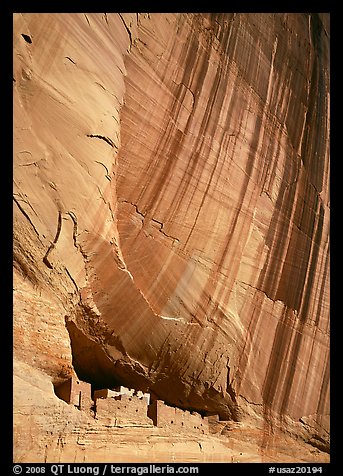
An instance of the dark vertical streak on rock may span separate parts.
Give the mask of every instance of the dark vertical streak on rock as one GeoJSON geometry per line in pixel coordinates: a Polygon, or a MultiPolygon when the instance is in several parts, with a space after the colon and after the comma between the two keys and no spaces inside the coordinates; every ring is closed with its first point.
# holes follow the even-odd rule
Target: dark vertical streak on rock
{"type": "MultiPolygon", "coordinates": [[[[304,325],[304,321],[300,320],[298,327],[295,332],[295,336],[292,342],[290,352],[290,356],[287,368],[287,372],[282,389],[282,399],[280,409],[280,414],[286,414],[288,406],[290,395],[293,389],[294,376],[297,370],[298,360],[299,355],[301,350],[301,346],[304,336],[303,329],[304,325]]],[[[287,341],[290,342],[290,340],[287,341]]]]}
{"type": "Polygon", "coordinates": [[[220,270],[223,265],[228,252],[230,247],[231,240],[235,231],[238,220],[242,207],[247,191],[247,187],[249,182],[251,178],[251,174],[253,167],[257,150],[257,146],[260,134],[262,123],[262,117],[257,116],[253,135],[253,139],[250,146],[249,151],[247,163],[245,169],[245,174],[242,185],[240,195],[237,206],[235,209],[234,217],[230,224],[230,227],[227,234],[225,241],[225,246],[222,252],[218,262],[218,270],[220,270]]]}
{"type": "Polygon", "coordinates": [[[318,300],[318,304],[316,316],[315,321],[315,325],[317,326],[319,325],[322,311],[323,299],[324,294],[326,286],[328,285],[328,281],[330,255],[330,251],[329,244],[326,253],[326,255],[324,267],[324,273],[323,271],[321,286],[319,295],[318,300]]]}
{"type": "Polygon", "coordinates": [[[86,14],[84,14],[84,15],[89,26],[90,26],[90,23],[88,18],[86,14]]]}
{"type": "Polygon", "coordinates": [[[245,332],[245,336],[243,345],[241,349],[240,348],[237,370],[235,377],[235,382],[236,392],[240,394],[240,389],[245,376],[246,371],[249,363],[249,359],[250,355],[253,350],[255,332],[259,322],[263,300],[262,293],[256,292],[255,295],[254,305],[251,313],[251,317],[249,323],[245,332]]]}
{"type": "MultiPolygon", "coordinates": [[[[184,96],[187,88],[189,88],[190,75],[193,70],[194,64],[197,58],[198,44],[197,38],[193,37],[190,41],[185,52],[185,63],[186,67],[181,81],[177,88],[175,97],[169,113],[172,120],[168,124],[168,129],[161,142],[159,142],[152,155],[153,159],[149,165],[149,171],[154,179],[151,190],[148,189],[149,182],[143,189],[139,197],[138,201],[146,201],[148,197],[148,202],[153,205],[152,214],[157,206],[161,195],[164,189],[168,179],[171,175],[175,167],[178,160],[179,152],[182,148],[185,137],[185,134],[175,128],[173,124],[177,119],[184,96]],[[161,170],[156,177],[151,169],[158,166],[161,170]],[[160,160],[167,161],[166,166],[161,168],[160,160]]],[[[196,107],[196,99],[193,110],[187,122],[189,122],[196,107]]]]}
{"type": "Polygon", "coordinates": [[[290,342],[290,338],[292,334],[292,329],[286,324],[287,316],[290,311],[285,308],[283,312],[283,317],[278,323],[276,329],[271,352],[263,385],[262,390],[262,394],[264,406],[268,408],[272,408],[276,395],[279,390],[278,386],[279,380],[282,375],[281,373],[285,360],[290,342]]]}
{"type": "Polygon", "coordinates": [[[302,292],[301,296],[303,297],[300,310],[300,319],[304,320],[307,318],[310,299],[313,292],[314,279],[316,275],[316,269],[318,261],[321,242],[323,228],[324,216],[324,211],[322,205],[319,208],[319,216],[318,220],[317,227],[312,244],[312,254],[311,259],[309,265],[307,262],[308,278],[305,286],[305,281],[301,288],[302,292]]]}
{"type": "Polygon", "coordinates": [[[319,395],[319,399],[317,407],[317,413],[320,419],[323,414],[324,414],[324,410],[327,398],[328,398],[329,387],[330,375],[330,362],[329,351],[325,357],[326,363],[325,367],[324,374],[321,380],[322,382],[320,391],[319,395]]]}
{"type": "MultiPolygon", "coordinates": [[[[318,194],[322,187],[325,157],[325,145],[327,141],[327,134],[325,121],[326,113],[326,88],[324,74],[325,69],[322,58],[321,35],[319,27],[311,27],[312,41],[316,46],[315,56],[313,60],[311,82],[306,109],[304,133],[301,145],[301,158],[304,169],[302,181],[288,188],[281,187],[276,203],[274,215],[272,220],[273,226],[265,238],[270,250],[263,270],[260,275],[259,287],[274,299],[282,300],[287,306],[293,309],[301,310],[301,319],[306,319],[314,280],[314,275],[319,257],[319,250],[324,218],[324,210],[319,204],[318,194]],[[289,220],[294,211],[293,223],[289,220]],[[319,219],[315,218],[319,207],[319,219]],[[280,243],[275,248],[275,239],[280,243]],[[282,261],[287,247],[287,251],[283,263],[282,261]],[[294,202],[293,209],[288,205],[294,202]],[[300,265],[295,267],[296,262],[300,265]],[[280,215],[283,219],[279,220],[280,215]]],[[[286,118],[287,123],[293,116],[292,109],[289,109],[290,119],[286,118]]],[[[287,184],[286,170],[282,182],[287,184]]],[[[296,84],[291,83],[291,88],[295,91],[296,84]]],[[[290,105],[294,103],[295,98],[291,97],[290,105]]],[[[290,177],[288,181],[290,185],[294,180],[290,177]]],[[[311,18],[312,24],[318,20],[311,18]]]]}
{"type": "MultiPolygon", "coordinates": [[[[171,212],[172,216],[184,200],[186,194],[190,187],[194,172],[195,171],[200,159],[200,149],[203,142],[203,138],[200,143],[196,145],[195,149],[191,152],[187,166],[181,178],[181,182],[172,203],[171,212]]],[[[205,55],[201,55],[200,66],[195,69],[197,74],[193,78],[194,85],[193,86],[195,92],[194,99],[193,109],[192,113],[189,117],[184,131],[185,139],[192,126],[193,118],[199,104],[201,92],[208,69],[208,63],[205,55]]],[[[188,78],[187,82],[192,80],[186,70],[184,79],[188,78]]],[[[199,137],[201,137],[201,130],[199,133],[199,137]]],[[[204,132],[201,126],[200,129],[204,132]]]]}
{"type": "Polygon", "coordinates": [[[291,224],[289,218],[291,215],[293,207],[296,205],[294,198],[296,193],[296,184],[286,188],[286,182],[292,182],[292,170],[285,169],[282,178],[282,184],[276,201],[271,223],[272,225],[268,231],[266,237],[266,243],[269,249],[266,261],[259,277],[258,287],[273,299],[276,299],[275,287],[274,283],[278,281],[278,277],[282,268],[282,259],[287,243],[287,238],[291,224]],[[278,242],[278,246],[275,246],[276,239],[278,242]],[[282,222],[279,217],[283,218],[282,222]]]}
{"type": "MultiPolygon", "coordinates": [[[[221,68],[218,68],[217,71],[210,96],[210,101],[207,103],[205,112],[202,123],[200,127],[200,136],[204,138],[207,133],[210,138],[209,150],[210,150],[214,139],[215,128],[216,128],[218,118],[221,111],[221,106],[225,95],[226,89],[223,84],[221,88],[220,88],[222,77],[226,78],[222,73],[221,68]]],[[[185,242],[185,246],[186,246],[196,225],[204,203],[207,198],[207,194],[212,184],[213,179],[219,160],[223,161],[218,152],[217,156],[215,157],[214,164],[201,199],[195,219],[186,241],[185,242]]],[[[202,151],[204,142],[203,139],[200,143],[199,148],[197,153],[199,158],[203,155],[202,151]]],[[[191,162],[195,169],[197,163],[196,159],[191,162]]],[[[190,174],[193,175],[194,171],[193,169],[190,174]]],[[[204,171],[203,167],[202,171],[204,171]]]]}

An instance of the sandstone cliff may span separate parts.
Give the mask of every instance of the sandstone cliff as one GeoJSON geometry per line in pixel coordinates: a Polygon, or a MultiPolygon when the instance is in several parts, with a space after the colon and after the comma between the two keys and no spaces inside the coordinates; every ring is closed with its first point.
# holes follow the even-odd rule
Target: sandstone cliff
{"type": "MultiPolygon", "coordinates": [[[[48,434],[51,419],[61,435],[61,405],[52,388],[74,374],[98,388],[120,384],[154,393],[170,404],[240,422],[260,422],[266,439],[277,426],[327,450],[329,438],[329,22],[328,14],[14,14],[14,250],[15,454],[18,459],[38,454],[34,435],[48,434]],[[29,414],[32,442],[27,448],[25,422],[29,414]]],[[[56,461],[51,441],[46,440],[47,458],[56,461]]]]}

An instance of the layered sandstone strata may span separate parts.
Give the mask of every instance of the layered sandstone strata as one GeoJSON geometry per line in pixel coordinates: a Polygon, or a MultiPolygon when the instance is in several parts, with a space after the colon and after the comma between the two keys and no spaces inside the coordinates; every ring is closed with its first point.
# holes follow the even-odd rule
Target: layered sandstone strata
{"type": "MultiPolygon", "coordinates": [[[[19,383],[17,409],[25,395],[23,380],[32,386],[38,374],[52,382],[50,400],[54,402],[53,388],[74,374],[100,388],[121,384],[157,395],[174,406],[220,415],[224,419],[243,420],[260,417],[268,436],[275,425],[291,427],[308,439],[317,437],[327,449],[329,400],[329,21],[327,14],[14,14],[14,337],[19,383]]],[[[17,447],[21,447],[21,419],[17,416],[17,447]]],[[[38,410],[32,405],[31,418],[35,421],[38,410]]]]}

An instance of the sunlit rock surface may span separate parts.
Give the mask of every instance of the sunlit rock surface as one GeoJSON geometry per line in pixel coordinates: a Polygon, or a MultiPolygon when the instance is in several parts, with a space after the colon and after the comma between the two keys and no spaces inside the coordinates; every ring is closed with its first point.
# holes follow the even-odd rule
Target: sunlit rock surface
{"type": "Polygon", "coordinates": [[[120,384],[154,393],[164,401],[182,408],[219,414],[222,419],[257,423],[267,439],[275,427],[285,428],[327,451],[329,439],[329,22],[328,14],[111,14],[14,14],[14,337],[16,365],[20,385],[15,386],[15,453],[20,460],[26,444],[20,407],[39,375],[46,383],[35,387],[43,404],[32,403],[29,412],[35,435],[49,430],[42,415],[58,413],[59,404],[52,387],[74,374],[98,387],[120,384]]]}

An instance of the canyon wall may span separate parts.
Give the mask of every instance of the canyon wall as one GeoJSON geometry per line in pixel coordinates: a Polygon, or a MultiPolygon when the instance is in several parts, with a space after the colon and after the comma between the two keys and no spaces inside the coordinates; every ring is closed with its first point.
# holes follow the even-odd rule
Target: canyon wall
{"type": "MultiPolygon", "coordinates": [[[[74,374],[98,388],[120,384],[153,393],[171,405],[237,421],[261,420],[268,435],[275,424],[328,444],[329,414],[329,14],[157,14],[108,14],[14,14],[14,189],[14,272],[15,444],[19,454],[23,444],[24,421],[19,410],[24,401],[33,422],[37,422],[39,409],[26,401],[28,389],[50,388],[49,404],[61,405],[52,389],[74,374]]],[[[38,433],[45,430],[37,423],[38,433]]]]}

